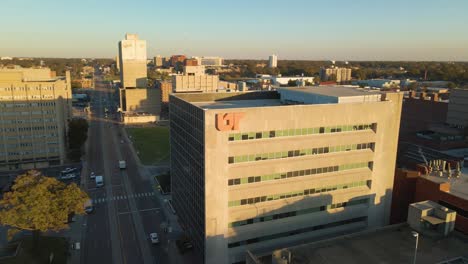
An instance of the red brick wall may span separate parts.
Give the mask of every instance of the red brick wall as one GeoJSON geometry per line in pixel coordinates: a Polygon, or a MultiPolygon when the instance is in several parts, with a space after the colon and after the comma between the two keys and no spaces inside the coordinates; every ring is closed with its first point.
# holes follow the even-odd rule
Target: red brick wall
{"type": "Polygon", "coordinates": [[[447,115],[448,109],[448,103],[444,102],[436,102],[428,100],[411,99],[409,98],[404,100],[402,107],[400,130],[400,139],[405,140],[415,132],[428,129],[430,124],[435,123],[445,123],[447,115]]]}
{"type": "MultiPolygon", "coordinates": [[[[431,200],[436,202],[443,201],[464,210],[468,210],[468,200],[459,197],[451,194],[447,192],[450,188],[448,183],[439,184],[421,177],[419,177],[416,182],[416,187],[415,191],[414,202],[417,202],[427,200],[431,200]]],[[[463,233],[468,234],[468,218],[462,216],[457,214],[455,228],[463,233]]]]}
{"type": "Polygon", "coordinates": [[[392,200],[391,212],[390,223],[393,224],[404,222],[407,220],[408,207],[414,200],[414,189],[415,191],[417,177],[419,177],[419,172],[397,169],[395,172],[395,176],[393,189],[392,200]]]}

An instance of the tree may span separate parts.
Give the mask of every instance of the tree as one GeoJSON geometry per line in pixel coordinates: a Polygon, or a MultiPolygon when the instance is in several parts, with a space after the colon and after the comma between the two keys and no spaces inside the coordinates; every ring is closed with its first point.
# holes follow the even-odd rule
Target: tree
{"type": "Polygon", "coordinates": [[[69,121],[68,126],[68,137],[69,157],[71,160],[78,161],[80,158],[84,149],[83,146],[86,141],[87,137],[87,133],[89,125],[86,119],[79,118],[73,119],[69,121]]]}
{"type": "Polygon", "coordinates": [[[313,80],[316,85],[319,85],[321,81],[321,80],[319,75],[315,75],[314,78],[314,80],[313,80]]]}
{"type": "Polygon", "coordinates": [[[297,80],[290,80],[289,79],[288,84],[289,87],[293,86],[297,86],[297,80]]]}
{"type": "Polygon", "coordinates": [[[410,90],[414,90],[414,92],[417,88],[418,87],[418,83],[416,82],[411,82],[407,85],[407,89],[410,90]]]}
{"type": "Polygon", "coordinates": [[[33,240],[37,242],[41,232],[54,231],[56,232],[68,228],[68,217],[72,214],[84,214],[84,204],[89,198],[87,194],[83,191],[74,183],[68,185],[59,181],[54,178],[42,176],[40,172],[32,170],[16,178],[10,192],[6,192],[0,202],[0,224],[8,227],[14,230],[25,230],[33,232],[33,240]]]}
{"type": "Polygon", "coordinates": [[[450,81],[447,85],[448,88],[451,89],[456,88],[457,87],[455,83],[451,82],[450,81]]]}

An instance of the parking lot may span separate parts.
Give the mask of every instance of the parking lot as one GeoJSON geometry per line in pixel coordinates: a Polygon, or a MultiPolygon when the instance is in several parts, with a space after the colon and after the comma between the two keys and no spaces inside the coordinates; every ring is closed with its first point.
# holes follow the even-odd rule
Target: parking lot
{"type": "MultiPolygon", "coordinates": [[[[81,163],[74,163],[70,164],[57,166],[41,169],[35,169],[42,172],[42,174],[49,177],[53,177],[58,179],[66,183],[70,183],[74,182],[79,185],[81,180],[81,167],[82,169],[81,163]],[[75,177],[70,179],[60,179],[61,172],[68,168],[76,168],[76,171],[74,171],[75,177]]],[[[20,175],[26,172],[28,170],[16,170],[18,171],[0,172],[0,190],[6,190],[13,182],[16,176],[20,175]]]]}

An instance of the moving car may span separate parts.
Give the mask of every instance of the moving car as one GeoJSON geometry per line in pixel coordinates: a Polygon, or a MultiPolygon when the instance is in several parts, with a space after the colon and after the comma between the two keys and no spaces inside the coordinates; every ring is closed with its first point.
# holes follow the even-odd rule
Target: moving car
{"type": "Polygon", "coordinates": [[[89,199],[85,202],[84,206],[85,208],[85,212],[88,214],[92,213],[94,210],[93,203],[92,205],[92,201],[93,200],[89,199]]]}
{"type": "Polygon", "coordinates": [[[152,244],[158,244],[159,242],[158,234],[156,233],[150,233],[150,239],[152,244]]]}
{"type": "Polygon", "coordinates": [[[97,176],[95,177],[96,187],[100,187],[104,186],[104,183],[103,176],[97,176]]]}
{"type": "Polygon", "coordinates": [[[91,179],[95,179],[96,176],[94,172],[92,172],[91,171],[90,176],[91,179]]]}
{"type": "Polygon", "coordinates": [[[120,160],[119,163],[119,168],[122,169],[126,169],[126,161],[124,160],[120,160]]]}

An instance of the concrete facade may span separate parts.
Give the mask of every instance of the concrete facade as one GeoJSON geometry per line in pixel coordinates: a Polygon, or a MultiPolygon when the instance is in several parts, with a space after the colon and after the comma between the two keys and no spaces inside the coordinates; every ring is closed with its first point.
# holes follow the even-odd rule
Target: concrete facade
{"type": "Polygon", "coordinates": [[[336,98],[308,103],[289,99],[291,89],[274,92],[172,94],[170,98],[171,142],[171,167],[173,204],[182,225],[193,240],[196,250],[200,252],[205,263],[233,263],[245,260],[245,250],[267,251],[287,245],[369,228],[381,227],[389,223],[391,196],[403,95],[399,93],[381,94],[335,87],[298,89],[294,92],[303,93],[298,98],[336,98]]]}
{"type": "Polygon", "coordinates": [[[0,68],[0,170],[28,169],[46,167],[52,164],[63,164],[66,158],[66,139],[67,123],[72,115],[72,102],[70,74],[68,71],[65,77],[50,77],[54,75],[48,68],[33,69],[35,68],[24,69],[26,68],[0,68]]]}
{"type": "Polygon", "coordinates": [[[161,91],[161,102],[164,104],[168,104],[169,102],[169,95],[171,94],[172,88],[172,83],[169,81],[156,81],[156,88],[160,89],[161,91]]]}
{"type": "Polygon", "coordinates": [[[217,75],[173,75],[172,80],[173,92],[214,92],[218,89],[219,83],[219,76],[217,75]]]}
{"type": "Polygon", "coordinates": [[[462,127],[468,127],[468,90],[458,89],[452,89],[450,96],[448,108],[447,119],[447,123],[457,126],[462,127]]]}
{"type": "Polygon", "coordinates": [[[163,57],[159,56],[155,56],[157,57],[154,57],[153,62],[154,66],[157,67],[162,67],[163,65],[163,57]]]}
{"type": "Polygon", "coordinates": [[[358,85],[362,85],[367,86],[373,88],[381,88],[379,89],[386,88],[399,88],[400,86],[400,80],[382,79],[370,79],[366,80],[360,80],[355,83],[358,85]]]}
{"type": "Polygon", "coordinates": [[[218,67],[223,66],[223,58],[219,57],[193,57],[198,61],[198,65],[207,66],[211,66],[218,67]]]}
{"type": "Polygon", "coordinates": [[[160,109],[161,105],[160,100],[161,96],[161,92],[159,89],[151,88],[136,88],[132,89],[126,88],[128,89],[120,89],[120,94],[122,110],[124,112],[143,112],[156,115],[160,113],[160,109]]]}
{"type": "Polygon", "coordinates": [[[161,113],[161,90],[154,88],[135,88],[133,89],[127,88],[125,89],[119,89],[120,95],[119,93],[122,117],[122,121],[126,124],[137,123],[144,123],[158,121],[161,113]]]}
{"type": "Polygon", "coordinates": [[[146,59],[147,61],[146,48],[146,40],[140,40],[136,34],[126,34],[125,40],[120,41],[118,45],[119,51],[120,78],[121,78],[122,87],[126,88],[129,87],[147,87],[147,66],[146,59]]]}
{"type": "Polygon", "coordinates": [[[320,77],[321,81],[329,81],[331,76],[334,75],[336,79],[335,81],[339,83],[342,82],[347,82],[351,80],[351,69],[347,68],[331,67],[333,68],[321,68],[320,71],[320,77]]]}
{"type": "Polygon", "coordinates": [[[277,55],[271,55],[269,56],[269,60],[268,67],[271,68],[276,68],[277,66],[277,55]]]}
{"type": "Polygon", "coordinates": [[[189,75],[198,76],[205,75],[205,66],[196,66],[198,65],[193,66],[187,65],[188,66],[184,66],[184,70],[183,74],[185,75],[189,75]]]}

